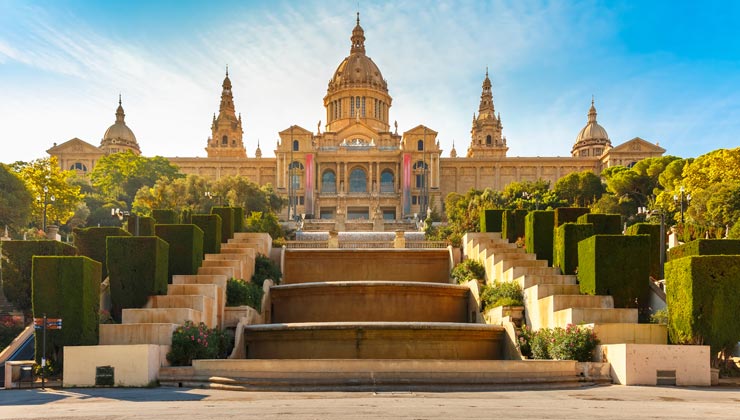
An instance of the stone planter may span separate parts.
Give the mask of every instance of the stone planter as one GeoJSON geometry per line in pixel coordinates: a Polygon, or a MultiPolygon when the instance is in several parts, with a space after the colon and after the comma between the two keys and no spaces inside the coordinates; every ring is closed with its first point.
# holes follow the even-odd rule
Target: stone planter
{"type": "Polygon", "coordinates": [[[487,323],[492,324],[499,325],[503,322],[503,318],[508,316],[513,323],[518,326],[521,326],[523,318],[524,306],[497,306],[485,312],[484,317],[487,323]]]}

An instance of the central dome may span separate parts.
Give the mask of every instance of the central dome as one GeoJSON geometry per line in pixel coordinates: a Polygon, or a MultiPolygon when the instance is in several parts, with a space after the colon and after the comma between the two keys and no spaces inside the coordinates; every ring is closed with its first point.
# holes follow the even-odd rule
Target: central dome
{"type": "Polygon", "coordinates": [[[387,92],[387,83],[384,79],[378,67],[371,58],[365,55],[364,38],[364,31],[359,23],[359,13],[356,26],[353,30],[351,40],[352,42],[350,55],[343,60],[339,65],[329,83],[328,91],[332,92],[342,88],[351,87],[373,87],[381,90],[387,92]]]}
{"type": "Polygon", "coordinates": [[[141,152],[133,131],[125,124],[125,114],[122,105],[121,100],[119,95],[119,105],[116,112],[116,122],[106,130],[100,146],[107,154],[114,153],[130,149],[137,155],[141,152]]]}
{"type": "Polygon", "coordinates": [[[598,141],[609,142],[609,138],[606,131],[596,120],[596,110],[592,99],[591,107],[588,116],[588,121],[586,125],[578,134],[575,143],[577,144],[586,141],[598,141]]]}

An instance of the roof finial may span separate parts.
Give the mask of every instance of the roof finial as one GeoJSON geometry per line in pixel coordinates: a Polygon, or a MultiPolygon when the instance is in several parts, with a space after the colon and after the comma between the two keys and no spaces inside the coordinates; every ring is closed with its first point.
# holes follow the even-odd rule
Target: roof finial
{"type": "Polygon", "coordinates": [[[488,66],[486,66],[486,78],[490,77],[489,76],[488,66]]]}
{"type": "Polygon", "coordinates": [[[123,104],[122,103],[121,95],[119,92],[119,106],[123,104]]]}
{"type": "Polygon", "coordinates": [[[226,64],[226,77],[230,76],[229,75],[228,68],[228,64],[226,64]]]}
{"type": "Polygon", "coordinates": [[[360,19],[359,15],[360,15],[359,11],[357,11],[357,25],[361,24],[360,23],[360,19]]]}
{"type": "Polygon", "coordinates": [[[592,93],[592,107],[594,104],[594,96],[592,93]]]}

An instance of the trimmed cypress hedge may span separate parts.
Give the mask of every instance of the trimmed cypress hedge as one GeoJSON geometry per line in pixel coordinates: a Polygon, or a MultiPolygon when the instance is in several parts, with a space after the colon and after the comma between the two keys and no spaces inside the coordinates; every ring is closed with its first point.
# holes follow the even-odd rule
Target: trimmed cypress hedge
{"type": "Polygon", "coordinates": [[[189,209],[185,209],[181,211],[180,216],[180,223],[185,224],[192,224],[192,219],[193,211],[189,209]]]}
{"type": "Polygon", "coordinates": [[[524,238],[525,234],[525,218],[528,212],[527,210],[505,210],[502,217],[502,237],[512,243],[516,242],[519,238],[524,238]]]}
{"type": "Polygon", "coordinates": [[[245,213],[244,208],[240,207],[232,207],[234,210],[234,232],[245,232],[244,226],[245,222],[245,213]]]}
{"type": "Polygon", "coordinates": [[[530,211],[525,218],[525,244],[527,252],[537,254],[537,259],[546,260],[551,267],[553,261],[553,247],[554,223],[555,211],[530,211]]]}
{"type": "Polygon", "coordinates": [[[650,236],[650,248],[649,252],[650,276],[656,279],[660,279],[660,229],[660,224],[642,223],[638,223],[628,227],[625,233],[628,235],[640,235],[642,234],[650,236]]]}
{"type": "Polygon", "coordinates": [[[32,259],[34,255],[45,256],[72,256],[77,255],[77,248],[73,246],[57,241],[44,240],[36,241],[3,241],[0,247],[2,250],[3,292],[8,301],[17,309],[28,314],[32,308],[32,259]]]}
{"type": "Polygon", "coordinates": [[[107,277],[106,252],[106,238],[109,236],[131,236],[131,234],[120,228],[116,227],[91,227],[89,228],[75,228],[73,231],[74,243],[78,250],[79,255],[86,256],[102,264],[101,283],[107,277]]]}
{"type": "Polygon", "coordinates": [[[650,239],[648,235],[627,236],[623,235],[595,235],[578,242],[578,276],[581,293],[595,295],[613,295],[615,308],[647,308],[649,304],[649,261],[647,257],[650,245],[650,239]]]}
{"type": "Polygon", "coordinates": [[[211,214],[216,214],[220,216],[222,220],[222,227],[221,242],[224,243],[228,242],[229,239],[233,238],[234,230],[234,223],[235,215],[234,208],[230,207],[211,207],[211,214]]]}
{"type": "Polygon", "coordinates": [[[111,314],[114,319],[120,322],[121,318],[121,310],[125,308],[142,308],[150,295],[167,294],[168,278],[169,244],[155,235],[146,237],[107,237],[107,263],[109,272],[112,308],[111,314]]]}
{"type": "Polygon", "coordinates": [[[732,349],[740,340],[740,275],[740,255],[710,255],[706,256],[690,256],[673,260],[667,263],[665,268],[666,278],[666,299],[669,310],[668,330],[672,342],[678,344],[709,344],[714,359],[719,351],[732,349]]]}
{"type": "Polygon", "coordinates": [[[575,274],[578,266],[578,243],[594,234],[594,224],[566,223],[555,228],[555,233],[553,254],[553,266],[560,268],[562,274],[570,275],[575,274]]]}
{"type": "MultiPolygon", "coordinates": [[[[139,216],[138,219],[139,228],[139,232],[138,236],[154,236],[154,228],[155,222],[154,218],[146,216],[139,216]]],[[[136,221],[137,217],[129,217],[127,223],[127,228],[128,232],[135,236],[136,233],[136,221]]]]}
{"type": "Polygon", "coordinates": [[[152,216],[155,220],[155,224],[179,224],[180,220],[178,212],[174,210],[170,209],[152,209],[152,216]]]}
{"type": "Polygon", "coordinates": [[[670,249],[668,252],[669,259],[672,260],[688,256],[711,255],[740,255],[740,239],[698,239],[670,249]]]}
{"type": "Polygon", "coordinates": [[[622,234],[622,228],[621,215],[617,214],[610,214],[588,213],[578,216],[577,223],[590,223],[594,225],[594,234],[598,235],[605,234],[622,234]]]}
{"type": "MultiPolygon", "coordinates": [[[[32,263],[33,305],[34,317],[39,318],[46,314],[47,318],[62,318],[62,330],[46,330],[46,357],[54,362],[62,361],[59,356],[63,346],[98,345],[100,279],[102,270],[102,264],[84,256],[35,256],[32,263]]],[[[40,363],[43,350],[42,330],[38,328],[35,332],[35,360],[40,363]]]]}
{"type": "Polygon", "coordinates": [[[583,215],[590,213],[590,209],[583,207],[564,207],[560,208],[555,209],[554,227],[556,228],[566,223],[578,223],[578,218],[583,215]]]}
{"type": "Polygon", "coordinates": [[[480,232],[502,232],[502,222],[504,210],[498,209],[487,209],[489,210],[482,209],[480,212],[480,232]]]}
{"type": "Polygon", "coordinates": [[[170,282],[173,275],[192,275],[197,274],[198,268],[202,265],[204,236],[203,230],[192,224],[157,224],[155,227],[156,236],[161,238],[169,244],[169,258],[168,271],[170,282]]]}
{"type": "Polygon", "coordinates": [[[204,232],[203,247],[203,254],[215,254],[220,253],[221,243],[222,224],[220,216],[216,214],[193,214],[191,217],[192,224],[197,226],[204,232]]]}

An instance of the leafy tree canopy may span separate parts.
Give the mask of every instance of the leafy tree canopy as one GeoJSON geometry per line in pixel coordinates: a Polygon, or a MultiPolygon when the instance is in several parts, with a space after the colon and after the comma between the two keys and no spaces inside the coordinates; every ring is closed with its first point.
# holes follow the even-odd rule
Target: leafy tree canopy
{"type": "Polygon", "coordinates": [[[0,164],[0,229],[4,229],[7,226],[15,235],[23,227],[27,224],[31,213],[33,198],[31,194],[24,183],[13,170],[4,164],[0,164]]]}

